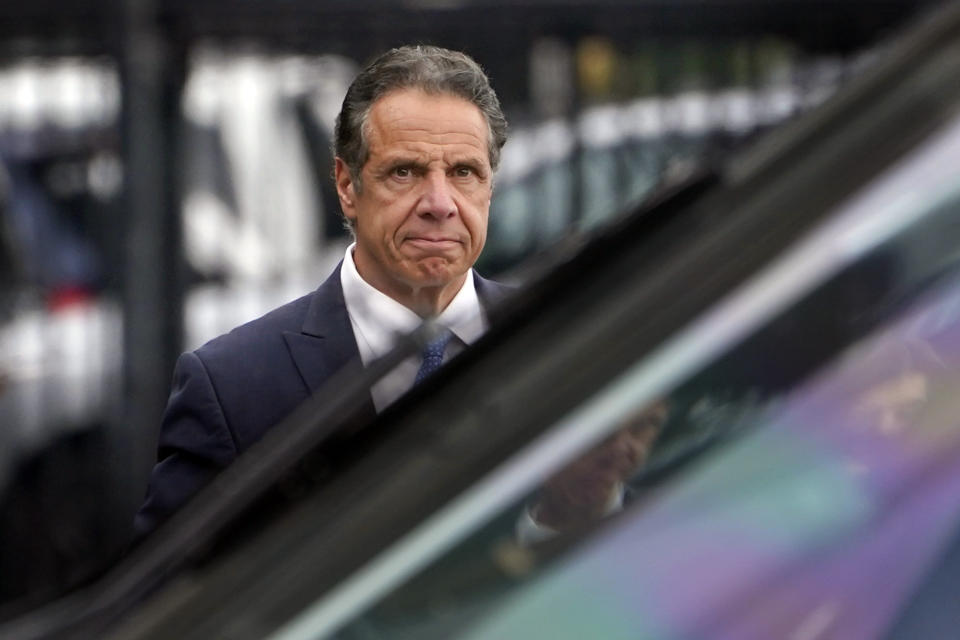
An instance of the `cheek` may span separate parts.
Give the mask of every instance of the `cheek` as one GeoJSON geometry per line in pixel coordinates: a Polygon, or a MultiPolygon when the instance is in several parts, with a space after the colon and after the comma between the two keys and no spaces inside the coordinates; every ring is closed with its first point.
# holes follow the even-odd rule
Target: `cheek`
{"type": "Polygon", "coordinates": [[[488,221],[489,201],[485,200],[481,202],[473,204],[471,207],[469,216],[465,216],[465,223],[471,234],[474,243],[482,247],[485,240],[488,221]]]}
{"type": "Polygon", "coordinates": [[[410,210],[403,198],[378,201],[372,213],[372,223],[371,228],[375,230],[375,234],[384,244],[391,245],[395,242],[395,237],[407,218],[406,212],[410,210]]]}

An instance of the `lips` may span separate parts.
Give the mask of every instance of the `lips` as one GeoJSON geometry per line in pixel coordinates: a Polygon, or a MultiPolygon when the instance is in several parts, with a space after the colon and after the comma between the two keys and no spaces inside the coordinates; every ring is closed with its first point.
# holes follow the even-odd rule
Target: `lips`
{"type": "Polygon", "coordinates": [[[409,244],[422,249],[435,250],[441,250],[453,248],[461,244],[459,239],[450,237],[432,236],[412,236],[405,239],[405,243],[409,244]]]}

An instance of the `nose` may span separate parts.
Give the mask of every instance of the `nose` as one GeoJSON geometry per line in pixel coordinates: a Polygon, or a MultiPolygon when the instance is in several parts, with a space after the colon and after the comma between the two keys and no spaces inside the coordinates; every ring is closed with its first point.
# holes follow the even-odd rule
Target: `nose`
{"type": "Polygon", "coordinates": [[[423,190],[418,205],[418,215],[443,219],[455,215],[457,211],[457,206],[446,175],[441,172],[431,172],[426,177],[423,184],[423,190]]]}

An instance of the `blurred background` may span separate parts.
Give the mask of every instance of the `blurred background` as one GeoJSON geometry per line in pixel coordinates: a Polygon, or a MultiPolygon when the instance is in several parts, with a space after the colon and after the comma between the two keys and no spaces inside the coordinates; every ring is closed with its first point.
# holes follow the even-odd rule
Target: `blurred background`
{"type": "Polygon", "coordinates": [[[46,600],[92,578],[121,556],[154,459],[157,432],[176,355],[317,286],[342,256],[347,242],[332,182],[332,124],[350,80],[367,59],[396,44],[427,43],[468,51],[487,70],[512,125],[496,184],[487,246],[478,266],[484,275],[517,280],[546,253],[582,241],[661,187],[723,158],[734,148],[820,104],[882,54],[884,41],[928,3],[900,1],[626,0],[565,1],[409,0],[405,2],[321,0],[33,1],[0,4],[0,472],[0,600],[20,606],[46,600]]]}

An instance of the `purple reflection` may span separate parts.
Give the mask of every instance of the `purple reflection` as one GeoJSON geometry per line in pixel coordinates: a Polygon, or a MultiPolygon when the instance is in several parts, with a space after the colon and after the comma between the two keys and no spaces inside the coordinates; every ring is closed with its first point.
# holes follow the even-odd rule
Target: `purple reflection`
{"type": "Polygon", "coordinates": [[[538,637],[569,638],[579,630],[592,629],[592,637],[764,639],[875,638],[887,628],[960,522],[960,288],[956,283],[929,296],[894,324],[849,350],[802,388],[752,418],[766,425],[713,455],[676,482],[648,496],[607,533],[578,556],[517,595],[471,634],[471,638],[512,637],[535,628],[538,637]]]}

